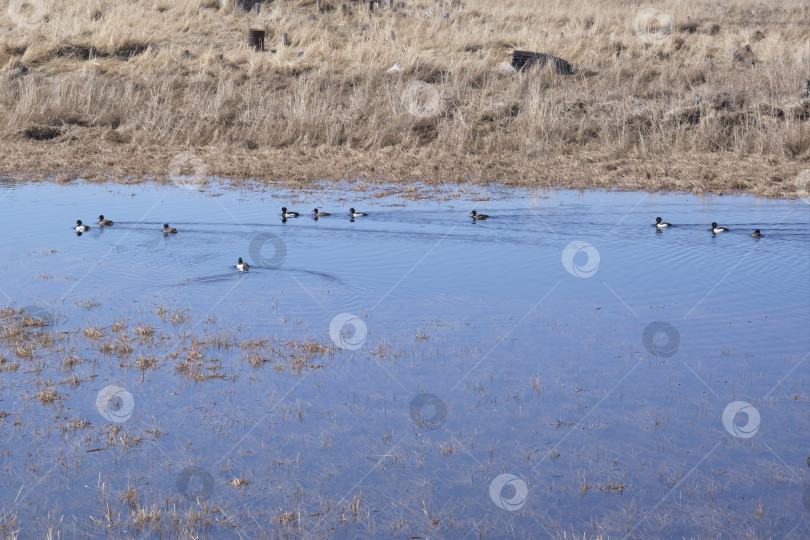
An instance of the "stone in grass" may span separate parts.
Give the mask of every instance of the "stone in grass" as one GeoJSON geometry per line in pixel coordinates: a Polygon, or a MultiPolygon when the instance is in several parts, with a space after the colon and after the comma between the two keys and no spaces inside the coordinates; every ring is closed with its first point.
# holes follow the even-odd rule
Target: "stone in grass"
{"type": "Polygon", "coordinates": [[[506,75],[511,74],[516,72],[516,70],[511,63],[507,62],[503,62],[498,65],[498,73],[506,75]]]}
{"type": "Polygon", "coordinates": [[[550,54],[516,50],[509,55],[512,56],[511,64],[517,70],[521,70],[536,64],[542,67],[550,63],[557,73],[569,75],[574,73],[572,66],[568,61],[550,54]]]}

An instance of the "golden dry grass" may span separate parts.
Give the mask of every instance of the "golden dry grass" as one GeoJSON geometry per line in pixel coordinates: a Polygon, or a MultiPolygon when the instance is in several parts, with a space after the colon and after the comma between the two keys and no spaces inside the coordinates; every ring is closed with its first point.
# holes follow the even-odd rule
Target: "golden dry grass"
{"type": "Polygon", "coordinates": [[[315,0],[275,1],[257,16],[222,0],[134,0],[125,4],[104,0],[76,3],[32,0],[14,20],[2,0],[0,10],[0,174],[69,179],[77,174],[90,180],[164,178],[175,173],[269,180],[341,179],[501,182],[514,185],[551,185],[711,191],[741,190],[767,196],[796,196],[795,178],[810,164],[810,100],[800,98],[801,83],[810,77],[810,5],[800,0],[666,3],[622,0],[589,1],[481,0],[455,1],[407,0],[403,10],[388,11],[386,2],[370,16],[364,3],[323,0],[324,12],[316,12],[315,0]],[[542,68],[514,74],[499,73],[498,66],[514,48],[560,55],[575,64],[576,75],[564,76],[542,68]],[[249,26],[265,28],[267,52],[253,52],[246,45],[249,26]],[[281,47],[281,33],[288,32],[291,46],[281,47]],[[386,72],[396,62],[403,71],[386,72]]]}

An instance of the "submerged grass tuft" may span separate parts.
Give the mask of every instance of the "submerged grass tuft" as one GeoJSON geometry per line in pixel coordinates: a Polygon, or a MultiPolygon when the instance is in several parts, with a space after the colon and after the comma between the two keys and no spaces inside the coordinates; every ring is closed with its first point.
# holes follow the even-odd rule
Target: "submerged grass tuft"
{"type": "Polygon", "coordinates": [[[56,401],[59,396],[57,392],[52,389],[48,388],[40,391],[35,394],[33,398],[44,404],[50,404],[56,401]]]}

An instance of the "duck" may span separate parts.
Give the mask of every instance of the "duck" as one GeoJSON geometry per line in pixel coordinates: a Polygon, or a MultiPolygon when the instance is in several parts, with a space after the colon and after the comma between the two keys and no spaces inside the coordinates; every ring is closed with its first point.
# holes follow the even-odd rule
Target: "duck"
{"type": "Polygon", "coordinates": [[[364,212],[357,212],[354,208],[350,208],[349,213],[352,218],[364,216],[367,216],[368,214],[364,212]]]}
{"type": "Polygon", "coordinates": [[[715,234],[720,233],[725,231],[729,231],[729,229],[725,227],[720,227],[716,222],[712,222],[711,227],[712,232],[715,234]]]}
{"type": "Polygon", "coordinates": [[[245,271],[249,270],[250,267],[248,263],[243,261],[244,260],[240,257],[239,256],[238,261],[236,267],[239,271],[245,271]]]}
{"type": "Polygon", "coordinates": [[[491,216],[484,214],[478,214],[476,210],[472,210],[471,215],[472,219],[475,220],[484,220],[489,218],[491,216]]]}
{"type": "Polygon", "coordinates": [[[755,229],[751,234],[752,237],[758,238],[762,237],[762,235],[759,229],[755,229]]]}
{"type": "Polygon", "coordinates": [[[299,217],[299,213],[297,212],[292,211],[288,211],[286,207],[282,207],[281,213],[283,218],[292,218],[299,217]]]}
{"type": "Polygon", "coordinates": [[[104,218],[103,214],[99,216],[99,218],[98,225],[103,227],[106,226],[110,226],[114,225],[114,221],[107,219],[104,218]]]}
{"type": "Polygon", "coordinates": [[[90,230],[90,226],[83,224],[81,220],[77,220],[75,230],[78,232],[84,232],[90,230]]]}
{"type": "Polygon", "coordinates": [[[654,225],[659,229],[668,227],[672,226],[672,224],[668,222],[663,222],[661,217],[656,217],[656,222],[654,225]]]}
{"type": "Polygon", "coordinates": [[[177,233],[177,229],[173,227],[170,227],[169,224],[164,224],[163,231],[164,234],[177,233]]]}
{"type": "Polygon", "coordinates": [[[315,208],[313,212],[314,212],[314,216],[317,217],[331,216],[331,213],[325,212],[319,212],[318,208],[315,208]]]}

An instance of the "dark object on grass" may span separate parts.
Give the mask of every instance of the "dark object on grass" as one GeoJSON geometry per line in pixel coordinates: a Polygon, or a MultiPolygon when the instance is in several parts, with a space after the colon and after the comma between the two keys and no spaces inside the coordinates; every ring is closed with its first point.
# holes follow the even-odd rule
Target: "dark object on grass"
{"type": "Polygon", "coordinates": [[[248,35],[248,46],[258,51],[263,51],[264,47],[265,31],[256,29],[250,29],[248,35]]]}
{"type": "Polygon", "coordinates": [[[24,136],[29,139],[40,141],[51,140],[61,136],[62,133],[60,128],[49,126],[34,125],[27,128],[23,131],[24,136]]]}
{"type": "Polygon", "coordinates": [[[532,65],[537,64],[541,66],[551,63],[557,73],[569,75],[573,73],[573,68],[569,62],[561,58],[549,54],[515,50],[511,54],[512,58],[511,63],[516,70],[521,70],[532,65]]]}
{"type": "Polygon", "coordinates": [[[758,60],[751,47],[750,44],[746,44],[744,47],[735,49],[732,53],[732,58],[736,61],[749,64],[754,65],[756,64],[758,60]]]}

